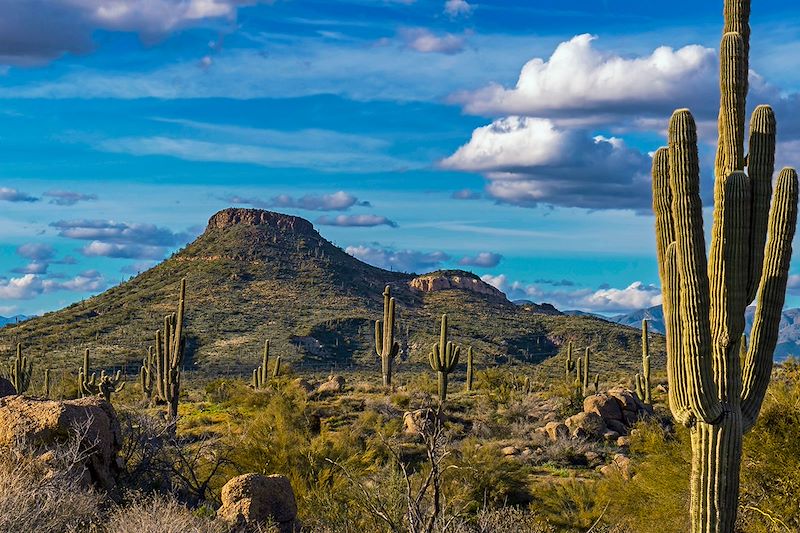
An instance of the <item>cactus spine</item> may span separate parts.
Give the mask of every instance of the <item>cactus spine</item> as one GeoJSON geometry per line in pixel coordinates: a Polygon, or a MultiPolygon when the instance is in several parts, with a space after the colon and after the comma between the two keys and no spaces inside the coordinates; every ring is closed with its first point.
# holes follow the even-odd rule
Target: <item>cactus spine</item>
{"type": "Polygon", "coordinates": [[[669,126],[669,147],[658,150],[653,159],[653,203],[656,216],[656,236],[667,339],[667,367],[670,407],[675,419],[691,428],[692,459],[691,492],[692,532],[732,533],[736,521],[743,434],[755,425],[769,382],[781,311],[783,306],[797,216],[798,180],[794,168],[781,170],[772,193],[775,147],[775,116],[769,105],[756,107],[750,123],[749,155],[745,158],[745,107],[749,54],[749,0],[726,0],[724,33],[720,49],[720,86],[719,137],[715,173],[715,201],[710,253],[707,261],[702,219],[696,125],[691,113],[685,109],[674,112],[669,126]],[[745,309],[757,294],[758,303],[746,356],[740,364],[740,347],[745,309]]]}
{"type": "Polygon", "coordinates": [[[281,357],[279,354],[276,358],[274,367],[273,372],[273,378],[277,378],[278,377],[280,373],[281,361],[281,357]]]}
{"type": "Polygon", "coordinates": [[[78,374],[78,387],[82,396],[96,395],[101,394],[106,401],[110,401],[113,393],[119,392],[124,388],[125,383],[122,379],[120,369],[114,374],[107,374],[102,370],[98,382],[96,373],[89,374],[90,361],[89,348],[84,351],[83,365],[78,374]]]}
{"type": "Polygon", "coordinates": [[[11,382],[18,394],[22,394],[26,392],[30,385],[32,370],[32,364],[27,357],[22,354],[21,344],[18,343],[16,349],[16,356],[9,366],[9,376],[11,382]]]}
{"type": "Polygon", "coordinates": [[[253,370],[252,386],[256,389],[262,389],[266,387],[268,382],[268,371],[269,355],[270,341],[266,339],[264,346],[261,365],[253,370]]]}
{"type": "Polygon", "coordinates": [[[474,379],[473,370],[473,350],[470,346],[467,353],[467,363],[466,386],[466,391],[471,392],[473,389],[473,377],[474,379]]]}
{"type": "Polygon", "coordinates": [[[399,343],[394,340],[395,324],[395,299],[391,297],[391,291],[390,286],[386,285],[383,295],[384,300],[383,319],[375,321],[375,346],[377,355],[381,357],[383,384],[385,386],[391,386],[393,362],[399,351],[399,343]]]}
{"type": "Polygon", "coordinates": [[[448,382],[448,376],[455,368],[458,363],[461,347],[447,340],[448,318],[444,313],[441,320],[440,340],[433,344],[429,357],[429,362],[432,369],[438,373],[438,388],[439,398],[441,402],[446,402],[448,382]]]}
{"type": "Polygon", "coordinates": [[[642,321],[642,357],[643,373],[635,375],[635,384],[637,396],[646,404],[652,404],[650,372],[650,366],[651,358],[649,352],[648,323],[646,319],[642,321]]]}

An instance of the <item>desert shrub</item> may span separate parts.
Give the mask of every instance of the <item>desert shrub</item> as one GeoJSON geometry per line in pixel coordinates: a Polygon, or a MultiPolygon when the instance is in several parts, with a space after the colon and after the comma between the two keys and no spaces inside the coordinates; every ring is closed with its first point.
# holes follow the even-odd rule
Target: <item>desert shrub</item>
{"type": "Polygon", "coordinates": [[[31,449],[0,448],[0,531],[22,533],[67,533],[87,530],[99,515],[103,496],[86,488],[86,474],[82,454],[79,447],[79,438],[75,438],[61,448],[40,454],[31,449]]]}
{"type": "MultiPolygon", "coordinates": [[[[534,500],[530,507],[535,509],[553,525],[568,531],[587,531],[604,514],[608,502],[598,497],[595,484],[592,480],[577,478],[572,478],[564,480],[551,480],[540,483],[533,490],[534,500]]],[[[623,531],[635,532],[639,533],[640,529],[633,527],[623,531]]]]}
{"type": "MultiPolygon", "coordinates": [[[[134,495],[127,505],[115,507],[103,521],[107,526],[102,530],[106,533],[226,533],[229,529],[226,524],[213,518],[213,513],[201,513],[191,510],[172,497],[163,495],[139,496],[134,495]]],[[[265,527],[264,533],[268,531],[265,527]]]]}

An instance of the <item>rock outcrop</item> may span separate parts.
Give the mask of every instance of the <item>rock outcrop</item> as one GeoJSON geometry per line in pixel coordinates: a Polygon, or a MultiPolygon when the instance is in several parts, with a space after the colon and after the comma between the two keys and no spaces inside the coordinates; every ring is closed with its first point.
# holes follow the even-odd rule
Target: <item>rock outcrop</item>
{"type": "Polygon", "coordinates": [[[473,274],[467,272],[457,271],[440,271],[423,275],[413,279],[409,282],[409,286],[415,290],[426,293],[447,290],[463,290],[489,296],[505,299],[505,295],[499,290],[483,281],[473,274]]]}
{"type": "Polygon", "coordinates": [[[333,375],[329,376],[327,381],[323,383],[317,388],[317,392],[322,395],[327,394],[333,394],[342,392],[344,390],[345,382],[345,378],[339,375],[333,375]]]}
{"type": "Polygon", "coordinates": [[[242,475],[229,480],[223,487],[221,495],[222,505],[216,515],[234,526],[235,531],[257,530],[261,526],[271,521],[276,523],[281,533],[294,533],[300,531],[300,525],[297,520],[297,507],[294,492],[288,479],[280,475],[264,475],[251,473],[242,475]]]}
{"type": "Polygon", "coordinates": [[[110,489],[115,485],[115,475],[117,471],[117,455],[121,448],[122,440],[119,422],[113,406],[102,398],[94,396],[75,400],[58,401],[17,396],[0,397],[0,446],[26,446],[38,451],[45,451],[62,445],[73,438],[81,438],[81,448],[86,455],[85,464],[88,481],[101,488],[110,489]]]}
{"type": "Polygon", "coordinates": [[[272,227],[281,232],[308,234],[316,233],[311,223],[302,218],[264,210],[239,208],[227,208],[216,213],[209,219],[207,230],[228,228],[236,225],[259,226],[264,225],[272,227]]]}

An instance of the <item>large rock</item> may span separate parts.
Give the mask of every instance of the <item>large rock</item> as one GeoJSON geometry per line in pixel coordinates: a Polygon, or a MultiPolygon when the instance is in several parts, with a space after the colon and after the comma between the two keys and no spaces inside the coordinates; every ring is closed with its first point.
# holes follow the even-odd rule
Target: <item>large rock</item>
{"type": "Polygon", "coordinates": [[[547,435],[551,442],[555,442],[559,440],[569,439],[570,435],[570,429],[564,423],[558,422],[550,422],[546,424],[544,429],[547,435]]]}
{"type": "Polygon", "coordinates": [[[318,393],[323,394],[328,394],[339,393],[343,391],[345,383],[345,378],[336,374],[335,376],[329,376],[328,380],[320,385],[317,390],[318,393]]]}
{"type": "Polygon", "coordinates": [[[0,398],[8,396],[16,395],[17,392],[12,383],[8,380],[4,378],[0,377],[0,398]]]}
{"type": "Polygon", "coordinates": [[[221,495],[222,505],[217,513],[218,517],[234,525],[235,529],[255,529],[269,521],[274,521],[282,533],[293,533],[300,530],[299,524],[297,520],[297,507],[294,493],[288,479],[280,475],[245,474],[231,479],[223,486],[221,495]]]}
{"type": "Polygon", "coordinates": [[[609,390],[607,394],[615,399],[618,403],[622,411],[629,411],[636,412],[638,409],[638,400],[632,391],[620,387],[616,387],[609,390]]]}
{"type": "Polygon", "coordinates": [[[95,396],[74,400],[58,401],[17,396],[0,397],[0,446],[31,446],[40,450],[51,450],[77,436],[82,439],[81,446],[87,455],[85,464],[90,481],[99,487],[109,489],[115,485],[114,477],[117,471],[117,456],[122,444],[120,425],[113,406],[102,398],[95,396]]]}
{"type": "MultiPolygon", "coordinates": [[[[438,412],[428,408],[406,412],[404,413],[403,417],[404,433],[410,435],[417,435],[421,433],[423,426],[432,424],[435,420],[438,412]]],[[[439,412],[438,415],[440,423],[444,421],[443,413],[439,412]]]]}
{"type": "Polygon", "coordinates": [[[602,438],[608,429],[601,416],[595,413],[591,413],[581,412],[565,420],[565,424],[571,432],[572,436],[582,438],[602,438]]]}
{"type": "Polygon", "coordinates": [[[623,421],[623,415],[621,407],[615,398],[606,394],[602,393],[587,397],[584,401],[584,412],[597,414],[607,422],[611,420],[623,421]]]}

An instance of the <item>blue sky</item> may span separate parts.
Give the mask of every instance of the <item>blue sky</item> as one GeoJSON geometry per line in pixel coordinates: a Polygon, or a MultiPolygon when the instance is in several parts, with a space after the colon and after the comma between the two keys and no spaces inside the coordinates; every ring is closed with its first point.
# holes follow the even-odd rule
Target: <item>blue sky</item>
{"type": "MultiPolygon", "coordinates": [[[[515,297],[608,314],[658,304],[659,294],[649,202],[649,153],[664,143],[664,129],[671,109],[690,106],[699,120],[706,164],[713,158],[717,48],[722,2],[561,1],[383,0],[316,1],[179,0],[0,0],[0,189],[0,314],[33,314],[56,309],[100,291],[148,267],[194,238],[214,211],[233,205],[269,208],[310,218],[323,235],[361,259],[383,267],[421,272],[443,267],[469,268],[515,297]]],[[[779,123],[779,164],[800,162],[800,9],[792,1],[758,1],[752,18],[751,105],[767,102],[775,105],[779,123]]],[[[787,305],[799,305],[797,275],[787,305]]],[[[703,190],[710,190],[706,165],[703,190]]]]}

